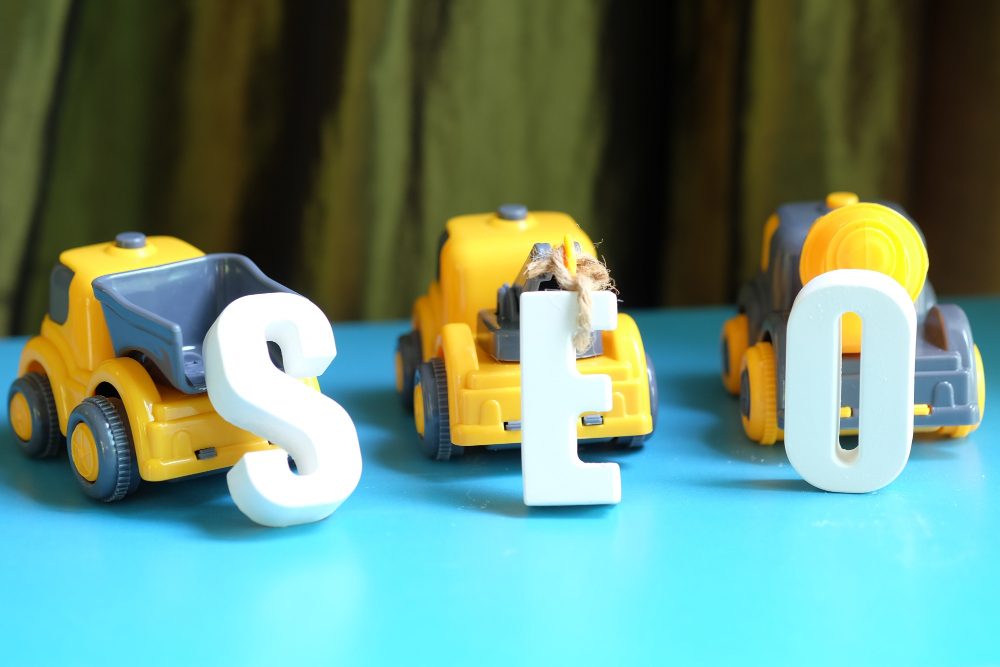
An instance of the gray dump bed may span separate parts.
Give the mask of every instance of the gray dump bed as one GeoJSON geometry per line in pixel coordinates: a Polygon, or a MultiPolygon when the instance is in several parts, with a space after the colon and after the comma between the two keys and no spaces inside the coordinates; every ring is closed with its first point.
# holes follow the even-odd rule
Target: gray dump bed
{"type": "Polygon", "coordinates": [[[202,358],[202,343],[208,330],[225,307],[234,300],[247,295],[292,291],[267,277],[249,258],[235,254],[212,254],[195,259],[100,277],[93,282],[95,296],[101,302],[116,356],[140,356],[153,363],[172,385],[183,392],[194,394],[205,391],[205,373],[202,358]]]}

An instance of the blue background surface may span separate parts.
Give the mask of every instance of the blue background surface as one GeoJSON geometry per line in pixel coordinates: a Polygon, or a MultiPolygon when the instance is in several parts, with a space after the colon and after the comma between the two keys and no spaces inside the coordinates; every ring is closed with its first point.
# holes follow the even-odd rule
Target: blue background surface
{"type": "MultiPolygon", "coordinates": [[[[725,394],[718,378],[718,330],[729,309],[637,313],[645,342],[657,365],[661,401],[659,431],[641,452],[585,449],[584,458],[621,462],[624,501],[617,507],[529,508],[522,505],[519,452],[475,452],[444,465],[421,458],[412,424],[394,394],[392,348],[405,323],[334,325],[340,354],[322,380],[323,390],[346,406],[359,428],[365,467],[359,488],[330,519],[317,524],[279,530],[256,527],[232,505],[223,476],[144,486],[125,502],[108,506],[91,502],[77,488],[65,458],[31,462],[17,453],[4,415],[0,438],[0,664],[111,664],[129,656],[141,664],[360,664],[677,663],[681,664],[1000,664],[1000,431],[989,406],[983,426],[965,441],[915,442],[909,464],[897,481],[879,493],[857,496],[820,493],[799,480],[780,447],[758,447],[743,437],[736,400],[725,394]]],[[[964,300],[984,356],[989,386],[1000,386],[1000,300],[964,300]]],[[[14,379],[21,340],[0,341],[0,383],[14,379]]]]}

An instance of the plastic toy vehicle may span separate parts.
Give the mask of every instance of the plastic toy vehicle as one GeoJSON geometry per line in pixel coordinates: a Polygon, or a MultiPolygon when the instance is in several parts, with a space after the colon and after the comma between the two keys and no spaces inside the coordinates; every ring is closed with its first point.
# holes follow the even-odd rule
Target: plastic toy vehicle
{"type": "MultiPolygon", "coordinates": [[[[438,273],[427,294],[416,301],[413,312],[413,330],[399,338],[396,354],[397,387],[405,407],[413,409],[416,429],[422,437],[424,453],[432,459],[445,460],[471,446],[516,446],[520,441],[519,294],[526,290],[560,289],[548,275],[526,281],[523,268],[533,255],[551,252],[552,245],[571,239],[584,253],[595,254],[593,243],[569,216],[559,213],[528,212],[523,205],[503,205],[496,214],[461,215],[448,221],[440,246],[438,273]]],[[[578,355],[577,368],[582,373],[611,375],[614,408],[608,413],[583,414],[576,429],[579,440],[612,440],[621,446],[640,447],[655,427],[657,398],[655,374],[632,317],[619,313],[617,330],[594,333],[590,348],[578,355]]]]}
{"type": "MultiPolygon", "coordinates": [[[[926,278],[928,263],[923,235],[902,208],[892,203],[860,203],[853,193],[831,193],[824,202],[790,203],[779,207],[765,225],[760,273],[740,290],[738,299],[739,314],[726,322],[722,330],[722,381],[729,392],[739,395],[744,430],[751,439],[765,445],[783,439],[785,333],[790,310],[802,285],[825,271],[848,268],[878,270],[895,278],[914,299],[918,321],[915,376],[914,430],[961,438],[978,428],[985,408],[985,380],[982,360],[963,309],[955,305],[937,303],[935,292],[926,278]]],[[[858,422],[861,323],[855,314],[842,317],[842,380],[841,433],[857,433],[858,422]]]]}
{"type": "MultiPolygon", "coordinates": [[[[35,458],[56,456],[65,444],[77,480],[88,495],[106,502],[119,500],[135,490],[141,480],[161,481],[205,473],[233,466],[245,452],[272,448],[268,442],[223,420],[214,410],[206,393],[200,346],[208,329],[228,303],[244,295],[290,290],[266,277],[248,258],[231,254],[207,255],[179,239],[130,232],[118,235],[116,241],[63,251],[51,275],[49,310],[39,335],[29,339],[21,355],[18,378],[9,389],[9,419],[23,453],[35,458]]],[[[271,356],[281,365],[277,351],[271,356]]]]}

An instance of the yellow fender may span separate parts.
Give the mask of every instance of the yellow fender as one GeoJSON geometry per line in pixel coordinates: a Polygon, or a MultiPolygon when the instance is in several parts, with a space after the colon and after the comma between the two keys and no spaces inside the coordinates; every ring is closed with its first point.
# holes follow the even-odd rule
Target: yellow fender
{"type": "Polygon", "coordinates": [[[444,326],[441,331],[441,346],[447,375],[448,387],[449,412],[452,426],[460,416],[459,390],[464,386],[464,379],[470,371],[478,370],[479,366],[477,352],[474,338],[468,325],[464,323],[452,323],[444,326]]]}
{"type": "Polygon", "coordinates": [[[433,335],[437,328],[433,315],[434,311],[429,294],[421,297],[415,302],[413,314],[413,326],[420,334],[422,360],[426,361],[435,354],[438,339],[433,335]]]}
{"type": "Polygon", "coordinates": [[[19,364],[18,373],[19,377],[29,372],[38,372],[48,377],[54,395],[57,411],[60,431],[65,434],[69,414],[78,402],[75,397],[68,389],[72,382],[63,357],[55,345],[49,340],[40,336],[33,336],[26,344],[22,351],[19,364]]]}
{"type": "Polygon", "coordinates": [[[161,402],[161,395],[149,374],[138,361],[128,357],[121,357],[108,360],[100,364],[91,376],[87,391],[88,396],[95,395],[99,386],[106,383],[112,386],[120,396],[128,416],[137,458],[141,471],[143,462],[148,458],[150,452],[147,429],[154,420],[153,406],[161,402]]]}
{"type": "Polygon", "coordinates": [[[646,377],[646,364],[644,348],[638,328],[633,318],[629,315],[621,313],[618,316],[618,324],[616,329],[605,334],[613,344],[616,357],[627,362],[635,368],[638,377],[646,377]]]}
{"type": "Polygon", "coordinates": [[[619,313],[617,329],[605,333],[605,344],[611,341],[618,358],[628,362],[635,372],[632,378],[640,383],[641,393],[645,398],[643,413],[647,415],[651,414],[652,404],[647,377],[647,368],[646,355],[643,342],[637,325],[632,317],[628,314],[619,313]]]}

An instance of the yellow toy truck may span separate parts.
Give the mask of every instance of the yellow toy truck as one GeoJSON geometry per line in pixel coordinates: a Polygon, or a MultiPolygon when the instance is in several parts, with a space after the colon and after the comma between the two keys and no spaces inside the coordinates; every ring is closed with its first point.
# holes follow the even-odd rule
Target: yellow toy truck
{"type": "MultiPolygon", "coordinates": [[[[889,202],[878,203],[860,202],[855,193],[835,192],[822,201],[788,203],[779,207],[765,225],[760,272],[738,293],[739,313],[724,324],[721,337],[723,384],[730,393],[739,396],[744,430],[750,439],[767,446],[783,439],[784,419],[785,336],[790,310],[802,286],[821,273],[837,269],[870,269],[890,275],[904,287],[914,301],[918,324],[916,347],[914,405],[914,430],[956,438],[964,437],[979,427],[985,408],[986,392],[983,362],[964,311],[958,305],[939,303],[931,283],[927,280],[928,260],[924,239],[916,224],[899,205],[889,202]]],[[[853,313],[842,318],[842,378],[840,420],[842,435],[856,434],[859,426],[860,386],[861,320],[853,313]]]]}
{"type": "MultiPolygon", "coordinates": [[[[422,436],[423,452],[432,459],[446,460],[472,446],[517,446],[520,442],[519,296],[523,291],[559,289],[549,275],[527,279],[523,269],[533,258],[570,238],[584,253],[595,254],[594,244],[567,214],[548,212],[529,212],[523,205],[507,204],[495,212],[450,218],[440,245],[438,273],[427,294],[416,301],[413,312],[413,330],[399,338],[396,353],[396,385],[404,405],[413,411],[416,430],[422,436]]],[[[610,440],[624,447],[641,447],[654,431],[658,399],[655,373],[633,318],[620,313],[616,330],[593,333],[590,348],[578,354],[577,369],[584,374],[606,374],[612,378],[613,407],[610,412],[581,415],[577,428],[578,440],[610,440]]]]}
{"type": "MultiPolygon", "coordinates": [[[[214,410],[206,393],[201,347],[206,332],[227,304],[248,294],[291,291],[265,276],[247,257],[231,254],[207,255],[179,239],[128,232],[118,235],[115,241],[63,251],[51,275],[49,308],[39,334],[28,341],[20,358],[19,377],[11,386],[8,397],[10,423],[23,452],[33,458],[55,457],[65,444],[74,473],[85,494],[105,502],[118,501],[137,489],[141,480],[164,481],[230,468],[247,452],[271,448],[272,444],[223,420],[214,410]]],[[[272,358],[280,367],[280,352],[272,348],[272,358]]]]}

